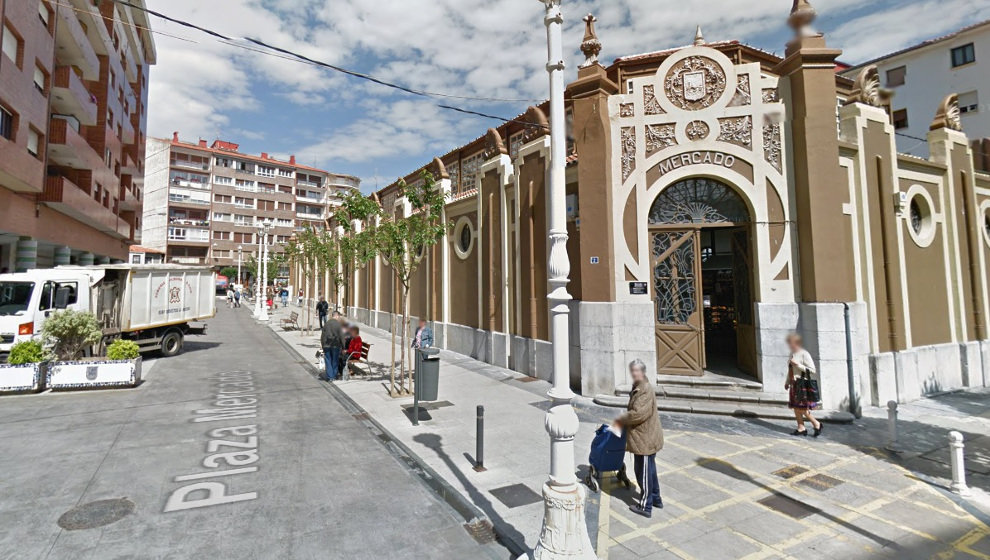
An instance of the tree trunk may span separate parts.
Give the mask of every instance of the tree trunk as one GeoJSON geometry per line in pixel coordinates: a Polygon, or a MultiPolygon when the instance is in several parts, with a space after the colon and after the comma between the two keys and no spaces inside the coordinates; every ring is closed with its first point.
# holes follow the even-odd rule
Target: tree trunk
{"type": "Polygon", "coordinates": [[[395,353],[396,347],[395,342],[396,334],[394,326],[394,319],[395,315],[393,312],[392,315],[391,344],[390,376],[390,394],[393,396],[397,396],[395,381],[395,353]]]}
{"type": "MultiPolygon", "coordinates": [[[[409,284],[407,282],[402,284],[403,302],[403,317],[401,325],[402,327],[402,344],[403,354],[406,353],[410,310],[409,289],[409,284]]],[[[413,372],[408,369],[406,371],[406,378],[408,382],[408,391],[411,393],[414,389],[412,376],[413,372]]],[[[414,363],[415,357],[411,351],[409,361],[414,363]]]]}

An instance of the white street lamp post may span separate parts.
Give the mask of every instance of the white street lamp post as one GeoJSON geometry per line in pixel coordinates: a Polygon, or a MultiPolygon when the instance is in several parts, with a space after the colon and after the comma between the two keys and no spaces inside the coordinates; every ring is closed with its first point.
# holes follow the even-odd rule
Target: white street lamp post
{"type": "Polygon", "coordinates": [[[242,257],[243,247],[239,245],[238,248],[238,264],[237,283],[239,286],[242,282],[242,274],[241,276],[242,268],[242,257]]]}
{"type": "MultiPolygon", "coordinates": [[[[270,227],[267,222],[262,222],[260,229],[262,232],[262,246],[263,256],[260,267],[262,271],[261,276],[263,280],[263,289],[267,291],[268,261],[269,256],[268,241],[268,234],[270,227]]],[[[269,319],[267,305],[263,305],[261,309],[261,313],[258,318],[261,321],[268,321],[269,319]]]]}
{"type": "Polygon", "coordinates": [[[545,427],[551,439],[549,480],[543,486],[545,513],[540,537],[532,557],[538,560],[593,560],[597,558],[592,547],[585,521],[585,491],[575,475],[574,440],[579,427],[579,420],[571,404],[574,394],[570,389],[569,352],[569,302],[572,298],[567,290],[570,268],[566,247],[567,238],[565,176],[566,145],[562,40],[561,0],[541,0],[546,10],[544,23],[547,29],[548,51],[547,70],[549,74],[551,143],[549,201],[549,230],[550,252],[548,262],[549,299],[551,306],[551,336],[553,355],[553,383],[548,395],[553,403],[546,416],[545,427]]]}

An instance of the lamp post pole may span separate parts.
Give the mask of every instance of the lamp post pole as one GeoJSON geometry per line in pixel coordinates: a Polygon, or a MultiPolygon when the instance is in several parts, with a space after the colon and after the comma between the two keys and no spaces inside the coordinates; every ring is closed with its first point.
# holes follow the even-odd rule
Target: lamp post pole
{"type": "Polygon", "coordinates": [[[243,247],[239,245],[238,248],[238,264],[237,283],[239,286],[242,282],[242,274],[241,276],[242,268],[242,255],[243,247]]]}
{"type": "Polygon", "coordinates": [[[550,248],[548,263],[548,277],[551,318],[551,337],[553,361],[552,386],[548,394],[553,403],[546,416],[545,427],[551,439],[549,480],[543,486],[545,512],[541,533],[532,557],[538,560],[593,560],[597,558],[590,541],[585,520],[585,492],[575,475],[574,440],[579,427],[579,420],[571,404],[574,394],[570,389],[569,346],[569,302],[572,298],[567,289],[570,266],[566,248],[567,238],[565,176],[566,141],[565,122],[561,0],[539,0],[545,7],[544,23],[547,29],[548,55],[547,70],[549,75],[551,144],[548,220],[550,248]]]}
{"type": "MultiPolygon", "coordinates": [[[[264,290],[267,290],[268,262],[269,255],[268,240],[269,225],[266,221],[261,224],[262,238],[263,258],[261,264],[263,284],[264,290]]],[[[263,305],[261,309],[261,315],[257,318],[261,321],[268,321],[269,319],[267,305],[263,305]]]]}
{"type": "Polygon", "coordinates": [[[263,295],[261,275],[262,251],[261,238],[263,234],[263,226],[259,222],[258,227],[258,235],[256,240],[257,246],[257,256],[255,270],[256,277],[255,282],[255,304],[254,317],[258,319],[261,315],[263,305],[262,301],[263,295]]]}

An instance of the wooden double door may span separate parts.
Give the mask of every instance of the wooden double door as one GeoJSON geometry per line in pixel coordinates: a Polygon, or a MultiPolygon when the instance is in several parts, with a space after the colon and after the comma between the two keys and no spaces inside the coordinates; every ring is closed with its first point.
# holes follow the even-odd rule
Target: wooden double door
{"type": "Polygon", "coordinates": [[[752,268],[749,227],[732,224],[721,224],[717,226],[665,226],[650,228],[651,256],[651,288],[654,301],[654,308],[658,374],[700,376],[709,364],[706,351],[706,324],[710,325],[712,317],[711,294],[706,296],[703,271],[706,261],[722,258],[723,262],[730,263],[734,295],[734,308],[720,310],[723,314],[729,311],[736,337],[735,368],[753,375],[755,363],[755,330],[752,317],[751,274],[752,268]],[[702,243],[703,232],[713,228],[723,229],[722,239],[728,238],[731,246],[729,256],[719,256],[714,243],[702,243]]]}

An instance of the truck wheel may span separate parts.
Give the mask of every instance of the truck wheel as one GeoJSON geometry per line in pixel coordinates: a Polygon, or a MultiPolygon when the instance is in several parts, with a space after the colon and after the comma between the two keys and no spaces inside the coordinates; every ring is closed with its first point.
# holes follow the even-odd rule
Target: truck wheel
{"type": "Polygon", "coordinates": [[[183,338],[180,332],[173,330],[166,333],[162,338],[160,351],[163,357],[171,357],[180,353],[182,345],[183,338]]]}

